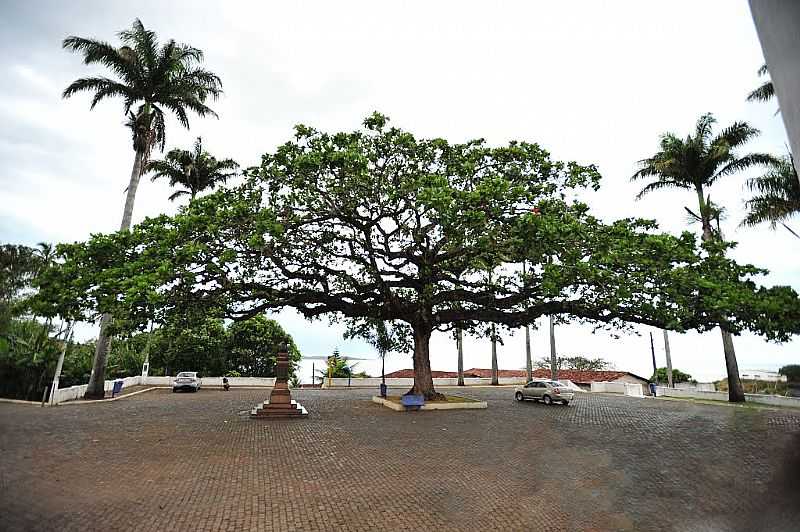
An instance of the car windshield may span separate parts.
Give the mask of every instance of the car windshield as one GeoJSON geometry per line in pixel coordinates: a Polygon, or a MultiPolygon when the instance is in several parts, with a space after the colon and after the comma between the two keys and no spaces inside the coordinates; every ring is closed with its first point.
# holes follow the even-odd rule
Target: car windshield
{"type": "Polygon", "coordinates": [[[566,384],[565,386],[564,384],[559,382],[551,381],[549,384],[552,386],[558,387],[562,387],[566,388],[566,384]]]}
{"type": "Polygon", "coordinates": [[[177,377],[194,377],[195,375],[195,373],[191,372],[182,372],[178,374],[177,377]]]}

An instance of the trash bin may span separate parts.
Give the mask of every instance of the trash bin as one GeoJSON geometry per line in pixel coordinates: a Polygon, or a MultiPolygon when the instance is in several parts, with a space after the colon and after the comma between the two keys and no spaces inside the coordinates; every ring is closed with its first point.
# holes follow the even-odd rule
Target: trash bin
{"type": "Polygon", "coordinates": [[[387,387],[384,383],[380,384],[380,396],[384,398],[385,398],[387,394],[387,387]]]}
{"type": "Polygon", "coordinates": [[[649,385],[650,391],[653,397],[657,397],[656,389],[656,385],[655,384],[651,382],[649,385]]]}

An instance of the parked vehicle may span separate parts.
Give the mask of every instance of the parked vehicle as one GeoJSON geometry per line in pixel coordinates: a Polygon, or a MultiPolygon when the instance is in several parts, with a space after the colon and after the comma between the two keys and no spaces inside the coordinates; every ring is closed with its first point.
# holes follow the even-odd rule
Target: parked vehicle
{"type": "Polygon", "coordinates": [[[201,388],[201,380],[197,372],[179,372],[173,383],[173,393],[179,390],[186,390],[196,392],[201,388]]]}
{"type": "Polygon", "coordinates": [[[555,381],[532,381],[521,387],[515,388],[515,399],[518,401],[528,400],[541,401],[548,405],[558,402],[568,405],[574,396],[574,391],[570,388],[559,382],[555,381]]]}

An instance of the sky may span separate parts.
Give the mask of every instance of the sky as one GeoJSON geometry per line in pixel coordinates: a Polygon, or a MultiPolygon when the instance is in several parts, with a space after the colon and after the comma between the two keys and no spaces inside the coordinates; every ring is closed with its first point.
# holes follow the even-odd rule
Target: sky
{"type": "MultiPolygon", "coordinates": [[[[103,73],[102,68],[85,66],[77,55],[61,50],[61,40],[70,34],[111,41],[137,17],[160,36],[191,44],[205,51],[205,66],[222,77],[224,95],[213,105],[220,119],[193,117],[190,131],[168,122],[167,148],[188,148],[199,135],[210,152],[249,167],[287,140],[298,122],[331,132],[357,129],[364,117],[378,110],[419,137],[443,137],[453,142],[483,137],[493,146],[515,139],[538,142],[557,159],[597,164],[603,178],[601,190],[586,197],[594,213],[607,221],[628,216],[657,219],[662,230],[675,234],[687,228],[683,206],[696,207],[690,192],[670,191],[635,201],[640,184],[629,182],[639,160],[655,153],[661,133],[689,134],[701,113],[713,112],[721,126],[743,119],[763,131],[747,148],[783,155],[787,138],[775,103],[746,103],[746,94],[760,83],[757,73],[763,58],[746,0],[647,2],[632,1],[492,2],[139,2],[74,1],[0,2],[0,227],[0,243],[79,242],[94,233],[113,232],[119,225],[133,153],[121,103],[108,100],[90,112],[88,95],[63,100],[60,93],[75,78],[103,73]]],[[[712,199],[729,210],[722,232],[739,244],[732,254],[736,260],[769,269],[764,285],[787,284],[800,291],[800,267],[794,259],[799,242],[785,230],[737,228],[743,214],[747,173],[725,179],[711,189],[712,199]]],[[[647,376],[652,373],[649,333],[653,331],[658,365],[665,366],[662,332],[645,326],[618,338],[577,325],[562,325],[555,330],[559,354],[604,357],[616,368],[647,376]]],[[[342,340],[342,329],[323,321],[310,324],[289,309],[276,315],[305,355],[328,355],[336,346],[346,355],[374,360],[375,351],[362,342],[342,340]]],[[[725,375],[720,332],[669,334],[673,365],[703,381],[725,375]]],[[[797,341],[779,345],[745,334],[734,339],[740,368],[774,369],[800,360],[797,341]]],[[[133,223],[152,215],[176,212],[181,203],[168,202],[168,185],[144,179],[137,194],[133,223]]],[[[517,369],[525,366],[524,333],[507,336],[498,351],[500,368],[517,369]]],[[[456,344],[443,333],[432,338],[432,369],[455,370],[456,344]]],[[[490,367],[490,347],[487,339],[465,339],[465,367],[490,367]]],[[[534,358],[549,356],[545,321],[532,334],[534,358]]],[[[386,360],[387,370],[412,367],[410,355],[392,354],[386,360]]],[[[378,362],[365,359],[358,367],[372,374],[380,371],[378,362]]],[[[79,331],[86,338],[97,333],[88,324],[79,331]]],[[[303,378],[310,378],[310,368],[303,364],[303,378]]]]}

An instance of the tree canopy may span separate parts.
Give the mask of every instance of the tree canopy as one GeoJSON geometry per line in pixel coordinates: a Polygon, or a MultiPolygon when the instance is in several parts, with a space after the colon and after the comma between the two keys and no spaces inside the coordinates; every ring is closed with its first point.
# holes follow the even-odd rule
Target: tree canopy
{"type": "Polygon", "coordinates": [[[414,340],[415,393],[434,396],[428,349],[431,331],[462,327],[468,329],[489,322],[516,328],[549,313],[616,328],[637,322],[677,330],[707,330],[723,323],[732,333],[748,329],[772,339],[785,340],[800,327],[797,294],[789,287],[760,288],[753,280],[764,271],[750,265],[740,265],[711,250],[731,245],[712,241],[700,246],[690,233],[675,236],[659,233],[653,220],[626,219],[605,223],[590,214],[586,204],[569,199],[578,189],[597,189],[600,177],[594,166],[554,161],[539,145],[521,141],[493,148],[480,139],[454,145],[441,138],[418,139],[408,132],[388,125],[388,118],[375,113],[364,121],[364,130],[333,134],[298,125],[293,139],[264,156],[243,185],[224,189],[196,200],[176,216],[148,219],[129,232],[93,236],[88,243],[60,246],[67,262],[50,272],[49,283],[70,285],[81,292],[82,304],[100,311],[111,311],[123,327],[142,327],[154,314],[160,319],[179,308],[180,295],[190,289],[194,299],[221,316],[242,320],[270,309],[293,307],[309,319],[394,320],[408,324],[414,340]],[[489,279],[485,264],[500,265],[489,279]],[[524,260],[528,266],[525,275],[517,265],[524,260]]]}

